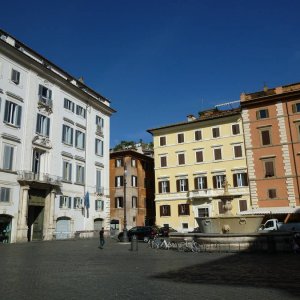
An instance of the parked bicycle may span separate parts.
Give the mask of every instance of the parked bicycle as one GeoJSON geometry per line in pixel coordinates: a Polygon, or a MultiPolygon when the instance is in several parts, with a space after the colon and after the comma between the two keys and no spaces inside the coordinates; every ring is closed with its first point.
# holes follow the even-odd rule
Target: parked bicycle
{"type": "Polygon", "coordinates": [[[195,241],[193,240],[183,239],[186,241],[178,243],[178,251],[183,252],[201,252],[201,245],[195,241]]]}

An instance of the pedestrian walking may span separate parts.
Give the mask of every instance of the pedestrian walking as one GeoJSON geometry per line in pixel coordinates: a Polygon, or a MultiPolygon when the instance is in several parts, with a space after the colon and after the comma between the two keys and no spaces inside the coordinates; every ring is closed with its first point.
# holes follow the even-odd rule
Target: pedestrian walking
{"type": "Polygon", "coordinates": [[[99,248],[102,249],[103,249],[104,243],[105,245],[104,233],[104,229],[103,226],[99,233],[100,243],[100,244],[99,248]]]}

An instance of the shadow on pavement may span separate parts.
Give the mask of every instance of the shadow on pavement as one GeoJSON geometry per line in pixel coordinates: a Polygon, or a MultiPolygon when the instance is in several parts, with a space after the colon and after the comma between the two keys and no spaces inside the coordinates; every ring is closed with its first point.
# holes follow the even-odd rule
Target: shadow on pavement
{"type": "Polygon", "coordinates": [[[294,254],[258,254],[240,253],[207,263],[199,264],[177,270],[159,274],[151,278],[168,280],[176,282],[183,282],[191,284],[201,284],[224,285],[231,286],[263,288],[279,289],[294,296],[300,296],[300,255],[294,254]]]}

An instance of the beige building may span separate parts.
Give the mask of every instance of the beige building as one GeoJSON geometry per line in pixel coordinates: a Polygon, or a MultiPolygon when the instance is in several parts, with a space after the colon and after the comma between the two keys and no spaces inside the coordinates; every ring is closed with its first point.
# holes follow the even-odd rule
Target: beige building
{"type": "Polygon", "coordinates": [[[229,192],[237,197],[232,202],[232,213],[236,214],[246,210],[250,205],[250,201],[246,160],[244,148],[242,121],[240,109],[221,110],[215,109],[200,112],[198,117],[188,116],[188,121],[147,130],[153,135],[154,145],[155,179],[156,193],[155,197],[156,211],[156,224],[162,226],[170,226],[181,232],[193,230],[198,225],[194,217],[203,216],[214,216],[221,215],[224,211],[222,203],[218,196],[224,192],[223,184],[226,176],[229,186],[229,192]]]}

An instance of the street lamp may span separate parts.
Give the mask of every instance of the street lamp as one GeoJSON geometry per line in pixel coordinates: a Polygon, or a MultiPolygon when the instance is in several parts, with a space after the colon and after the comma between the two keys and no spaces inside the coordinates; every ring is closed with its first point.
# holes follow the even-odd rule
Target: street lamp
{"type": "Polygon", "coordinates": [[[123,237],[123,242],[128,242],[127,223],[126,206],[126,189],[127,179],[126,181],[127,173],[127,167],[125,162],[124,164],[124,201],[123,205],[124,209],[124,220],[123,237]]]}

